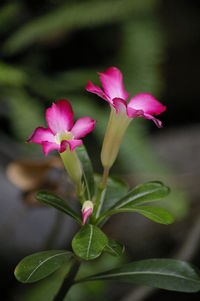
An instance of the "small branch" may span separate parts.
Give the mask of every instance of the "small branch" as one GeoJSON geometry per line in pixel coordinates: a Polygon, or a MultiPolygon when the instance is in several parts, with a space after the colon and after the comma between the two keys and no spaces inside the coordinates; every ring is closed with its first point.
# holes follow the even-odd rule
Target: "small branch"
{"type": "Polygon", "coordinates": [[[79,269],[81,262],[80,262],[76,260],[74,264],[73,264],[71,269],[69,273],[64,280],[57,294],[54,299],[54,301],[63,301],[66,295],[71,287],[74,283],[74,279],[79,269]]]}
{"type": "Polygon", "coordinates": [[[98,189],[95,203],[93,214],[93,220],[94,218],[93,222],[94,220],[95,222],[97,213],[101,200],[101,196],[103,191],[101,187],[99,185],[98,189]]]}
{"type": "Polygon", "coordinates": [[[105,192],[106,194],[106,189],[105,189],[101,191],[101,195],[99,200],[99,204],[97,208],[96,217],[97,219],[99,216],[104,202],[105,192]]]}
{"type": "Polygon", "coordinates": [[[101,182],[98,188],[98,190],[95,205],[93,215],[94,216],[93,221],[95,221],[95,219],[99,217],[103,204],[106,190],[107,179],[109,174],[109,168],[105,167],[104,170],[101,182]]]}

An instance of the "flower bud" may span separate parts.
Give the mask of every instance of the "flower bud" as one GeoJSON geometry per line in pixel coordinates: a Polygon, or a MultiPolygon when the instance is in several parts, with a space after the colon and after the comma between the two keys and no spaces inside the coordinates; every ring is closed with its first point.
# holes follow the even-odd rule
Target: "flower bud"
{"type": "Polygon", "coordinates": [[[88,200],[84,202],[82,208],[83,226],[84,225],[91,214],[92,214],[93,210],[93,203],[90,201],[88,200]]]}
{"type": "Polygon", "coordinates": [[[120,113],[120,114],[116,113],[115,109],[112,108],[111,111],[106,131],[104,138],[101,154],[101,160],[102,164],[108,171],[113,164],[116,159],[124,134],[128,126],[131,121],[124,113],[120,113]]]}

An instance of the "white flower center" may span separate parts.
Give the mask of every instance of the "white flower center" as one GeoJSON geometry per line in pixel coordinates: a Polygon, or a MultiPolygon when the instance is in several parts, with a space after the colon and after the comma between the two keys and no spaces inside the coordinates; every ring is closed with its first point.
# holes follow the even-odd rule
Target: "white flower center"
{"type": "Polygon", "coordinates": [[[59,144],[64,140],[72,140],[73,138],[73,134],[70,132],[66,131],[61,133],[56,134],[55,139],[55,141],[58,145],[59,144]]]}

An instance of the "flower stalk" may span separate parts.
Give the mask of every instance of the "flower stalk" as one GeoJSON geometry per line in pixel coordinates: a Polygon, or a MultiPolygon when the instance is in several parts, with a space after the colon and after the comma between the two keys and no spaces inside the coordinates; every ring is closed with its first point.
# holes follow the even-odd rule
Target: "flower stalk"
{"type": "Polygon", "coordinates": [[[106,187],[107,181],[109,174],[109,172],[110,168],[106,167],[105,167],[103,172],[102,181],[101,179],[101,184],[100,184],[102,189],[104,189],[106,187]]]}
{"type": "Polygon", "coordinates": [[[61,156],[62,161],[67,172],[77,186],[77,194],[81,195],[82,185],[81,181],[82,175],[82,171],[80,162],[77,155],[75,151],[70,151],[68,147],[63,153],[60,153],[60,158],[61,156]]]}

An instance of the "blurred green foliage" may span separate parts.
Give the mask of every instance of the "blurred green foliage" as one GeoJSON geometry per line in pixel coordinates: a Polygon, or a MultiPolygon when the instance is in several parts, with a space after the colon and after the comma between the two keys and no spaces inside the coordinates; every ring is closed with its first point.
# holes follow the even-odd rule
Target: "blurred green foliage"
{"type": "MultiPolygon", "coordinates": [[[[24,155],[28,157],[33,148],[38,154],[42,152],[39,147],[27,145],[23,143],[38,125],[45,125],[44,115],[45,109],[54,100],[61,97],[71,100],[76,116],[87,115],[91,116],[98,121],[95,128],[92,144],[86,139],[91,155],[93,152],[93,162],[100,162],[99,158],[96,158],[96,152],[100,150],[109,114],[109,107],[96,97],[83,91],[88,79],[100,84],[96,72],[114,64],[122,70],[126,89],[133,95],[138,92],[145,91],[151,92],[159,99],[164,88],[161,66],[165,59],[164,32],[157,13],[159,5],[159,0],[93,0],[59,1],[45,0],[44,2],[24,0],[25,1],[4,1],[4,5],[0,4],[0,36],[1,40],[0,59],[0,117],[4,118],[11,127],[10,138],[20,142],[21,150],[24,155]],[[91,53],[90,49],[95,50],[90,60],[91,53]],[[67,47],[75,47],[70,52],[67,47]],[[83,35],[82,41],[77,40],[83,35]],[[82,50],[86,48],[86,53],[82,50]]],[[[150,123],[140,120],[134,120],[128,130],[123,141],[117,162],[114,168],[115,172],[130,173],[135,183],[141,180],[162,180],[173,189],[166,206],[177,217],[183,217],[187,211],[187,196],[173,188],[177,185],[170,181],[171,170],[162,162],[158,159],[152,149],[148,127],[150,123]]],[[[49,277],[52,284],[50,290],[48,279],[34,286],[19,300],[42,300],[48,296],[48,300],[52,300],[55,291],[59,286],[63,278],[63,270],[49,277]]],[[[85,286],[79,284],[79,289],[74,288],[70,291],[68,300],[89,300],[92,294],[94,300],[99,300],[103,297],[98,293],[106,288],[104,283],[92,284],[85,286]]],[[[108,260],[100,261],[100,267],[107,268],[110,262],[110,256],[108,260]]],[[[7,130],[5,124],[0,131],[7,130]]],[[[97,273],[98,268],[93,266],[97,273]]],[[[95,169],[99,168],[97,163],[95,169]]]]}
{"type": "MultiPolygon", "coordinates": [[[[157,9],[160,1],[153,0],[149,1],[141,0],[120,0],[64,1],[54,2],[45,0],[46,7],[32,12],[27,1],[9,3],[0,8],[0,34],[3,38],[2,40],[0,68],[0,99],[8,108],[5,114],[11,125],[13,135],[17,140],[25,141],[35,127],[39,125],[44,125],[44,108],[58,97],[65,97],[71,101],[77,116],[90,115],[98,121],[95,130],[95,139],[99,148],[101,145],[110,109],[100,100],[83,91],[88,79],[98,83],[96,72],[102,70],[110,65],[115,65],[122,69],[124,76],[125,87],[132,95],[138,92],[145,91],[151,92],[159,98],[164,87],[164,83],[160,66],[163,62],[165,56],[164,43],[164,32],[162,26],[157,17],[157,9]],[[70,41],[71,37],[79,37],[78,33],[85,30],[86,34],[91,35],[91,40],[86,41],[88,50],[100,38],[102,42],[107,28],[110,24],[113,26],[108,41],[105,37],[105,42],[101,46],[100,52],[110,54],[104,59],[95,56],[95,64],[84,64],[85,55],[79,50],[80,55],[83,59],[83,66],[77,66],[75,56],[69,57],[67,46],[70,41]],[[55,61],[55,67],[60,58],[49,55],[45,56],[53,46],[61,51],[66,51],[66,57],[65,66],[70,65],[61,71],[56,69],[48,71],[48,65],[55,61]],[[109,43],[114,45],[114,51],[109,52],[109,43]],[[23,16],[20,23],[19,16],[23,16]]],[[[155,175],[157,179],[164,179],[172,188],[171,201],[169,205],[176,216],[183,216],[187,210],[186,197],[181,193],[174,191],[170,178],[171,171],[157,158],[152,150],[148,131],[146,127],[147,123],[140,120],[134,120],[126,133],[119,155],[115,170],[135,173],[140,177],[151,179],[151,175],[155,175]]],[[[24,146],[27,153],[32,148],[24,146]]],[[[39,148],[33,147],[37,152],[39,148]]]]}

